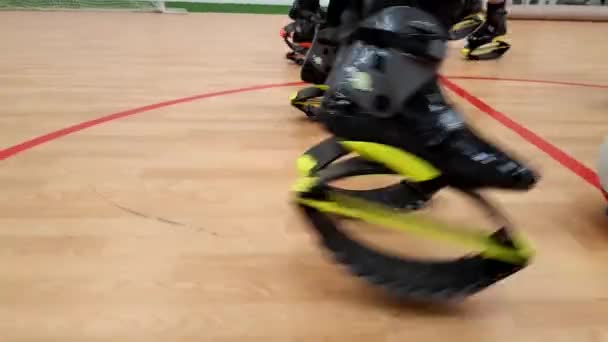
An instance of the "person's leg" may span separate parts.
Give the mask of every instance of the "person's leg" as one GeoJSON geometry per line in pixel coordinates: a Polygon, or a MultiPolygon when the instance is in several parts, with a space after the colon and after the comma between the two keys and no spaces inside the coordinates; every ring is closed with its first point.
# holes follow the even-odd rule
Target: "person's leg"
{"type": "Polygon", "coordinates": [[[467,40],[467,44],[462,53],[465,57],[476,60],[485,59],[493,59],[500,58],[510,48],[510,44],[505,41],[504,37],[507,33],[507,13],[505,0],[488,0],[487,4],[485,21],[481,27],[471,34],[467,40]]]}
{"type": "Polygon", "coordinates": [[[294,24],[293,41],[297,43],[310,43],[314,35],[314,30],[317,23],[320,19],[319,17],[321,12],[320,1],[318,0],[295,0],[289,12],[289,17],[294,20],[294,24]]]}
{"type": "Polygon", "coordinates": [[[524,165],[484,139],[469,127],[458,112],[447,102],[438,85],[437,72],[445,56],[447,33],[446,25],[424,11],[409,7],[399,7],[380,12],[371,24],[368,20],[365,31],[373,34],[359,34],[343,41],[336,63],[326,82],[328,89],[324,96],[318,118],[320,123],[330,132],[340,138],[381,143],[400,148],[429,162],[445,175],[450,185],[471,188],[530,189],[536,182],[536,174],[524,165]],[[411,39],[413,44],[407,44],[404,40],[411,39]],[[399,26],[390,25],[399,21],[399,26]]]}
{"type": "MultiPolygon", "coordinates": [[[[366,5],[361,20],[353,24],[353,30],[344,30],[338,41],[337,57],[325,83],[327,87],[317,117],[320,124],[331,134],[331,150],[320,148],[325,142],[310,149],[327,152],[319,158],[307,153],[298,160],[298,169],[302,177],[294,188],[298,203],[323,242],[339,262],[346,265],[357,275],[402,297],[414,299],[461,299],[485,288],[522,268],[528,263],[527,250],[519,246],[509,234],[510,229],[477,190],[484,188],[530,189],[536,182],[536,175],[525,166],[475,134],[443,97],[438,82],[438,70],[447,53],[448,29],[461,14],[447,7],[451,0],[422,0],[427,7],[423,10],[405,5],[396,5],[376,10],[366,5]],[[340,231],[338,221],[340,217],[348,217],[381,225],[388,222],[394,228],[413,228],[407,216],[411,211],[421,209],[445,186],[459,187],[488,210],[502,228],[485,239],[477,233],[466,234],[465,240],[494,247],[499,244],[514,261],[504,262],[488,253],[447,261],[404,260],[375,251],[340,231]],[[400,183],[381,188],[357,191],[336,188],[328,183],[348,175],[386,174],[387,169],[403,177],[400,183]],[[345,156],[343,152],[353,152],[361,157],[347,158],[328,167],[325,163],[345,156]],[[432,1],[439,6],[431,8],[432,1]]],[[[457,236],[451,226],[440,224],[420,225],[419,229],[434,232],[448,227],[448,236],[457,236]]],[[[482,245],[484,251],[491,249],[482,245]]]]}
{"type": "Polygon", "coordinates": [[[507,33],[507,21],[506,0],[487,0],[486,13],[486,21],[484,27],[492,36],[504,35],[507,33]]]}
{"type": "Polygon", "coordinates": [[[325,20],[316,27],[316,32],[309,49],[302,63],[301,76],[301,80],[308,83],[317,84],[323,84],[332,67],[337,51],[339,30],[345,25],[344,20],[347,12],[357,12],[361,4],[361,0],[330,0],[326,13],[325,20]]]}
{"type": "Polygon", "coordinates": [[[312,14],[317,13],[320,8],[320,0],[295,0],[292,5],[289,12],[289,17],[294,20],[300,18],[302,12],[308,12],[312,14]]]}
{"type": "Polygon", "coordinates": [[[351,4],[351,0],[330,0],[328,5],[327,12],[326,22],[327,26],[332,27],[338,27],[341,23],[342,15],[351,4]]]}

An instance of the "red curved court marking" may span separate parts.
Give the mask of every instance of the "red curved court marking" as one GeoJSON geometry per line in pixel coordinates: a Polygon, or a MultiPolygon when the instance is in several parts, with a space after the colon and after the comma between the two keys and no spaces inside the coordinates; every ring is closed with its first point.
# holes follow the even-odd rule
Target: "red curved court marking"
{"type": "MultiPolygon", "coordinates": [[[[290,82],[284,83],[252,86],[196,95],[153,104],[124,111],[111,114],[95,119],[76,124],[20,143],[0,151],[0,160],[4,160],[25,151],[76,132],[104,123],[161,108],[208,98],[266,89],[303,85],[303,82],[290,82]]],[[[596,173],[566,153],[526,128],[490,106],[451,81],[442,75],[441,79],[445,86],[459,96],[470,103],[481,111],[485,113],[516,133],[593,186],[601,190],[598,177],[596,173]]],[[[452,76],[448,78],[461,79],[495,81],[503,81],[561,85],[600,88],[608,88],[608,85],[604,85],[568,82],[509,78],[464,76],[452,76]]]]}
{"type": "Polygon", "coordinates": [[[34,138],[2,150],[0,150],[0,161],[35,147],[73,133],[104,123],[161,108],[203,99],[265,89],[294,86],[304,84],[301,82],[289,82],[276,84],[260,85],[201,94],[167,101],[127,110],[111,114],[95,119],[83,122],[43,135],[34,138]]]}
{"type": "Polygon", "coordinates": [[[468,92],[445,77],[442,77],[442,83],[454,93],[517,134],[530,143],[534,145],[553,159],[577,175],[591,185],[602,191],[598,175],[592,170],[554,145],[550,143],[522,125],[509,118],[504,114],[496,110],[482,100],[468,92]]]}

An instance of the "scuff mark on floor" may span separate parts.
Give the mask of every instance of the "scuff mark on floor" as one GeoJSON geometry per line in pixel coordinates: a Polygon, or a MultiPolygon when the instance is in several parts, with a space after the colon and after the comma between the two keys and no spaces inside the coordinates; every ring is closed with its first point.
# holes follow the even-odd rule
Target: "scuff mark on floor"
{"type": "Polygon", "coordinates": [[[185,223],[159,216],[147,214],[140,211],[129,208],[117,203],[116,202],[100,193],[96,188],[92,186],[92,191],[95,193],[106,202],[116,208],[122,211],[141,218],[145,219],[154,220],[168,225],[183,227],[195,230],[197,232],[204,232],[216,236],[221,236],[217,232],[211,231],[201,227],[196,227],[185,223]]]}

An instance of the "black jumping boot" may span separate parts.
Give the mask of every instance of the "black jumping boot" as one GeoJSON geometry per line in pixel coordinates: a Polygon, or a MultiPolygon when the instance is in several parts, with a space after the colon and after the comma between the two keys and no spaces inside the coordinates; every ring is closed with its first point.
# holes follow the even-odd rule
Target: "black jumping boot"
{"type": "Polygon", "coordinates": [[[507,12],[505,8],[505,3],[499,4],[492,4],[488,3],[486,19],[484,23],[474,32],[468,37],[466,46],[461,52],[464,57],[471,60],[488,60],[500,58],[509,50],[511,46],[505,39],[507,32],[507,12]]]}

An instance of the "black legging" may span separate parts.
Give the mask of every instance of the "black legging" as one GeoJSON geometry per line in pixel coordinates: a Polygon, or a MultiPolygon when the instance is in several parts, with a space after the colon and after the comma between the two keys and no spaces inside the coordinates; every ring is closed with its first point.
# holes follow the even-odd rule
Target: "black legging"
{"type": "Polygon", "coordinates": [[[327,24],[332,27],[338,27],[341,23],[341,19],[342,15],[349,6],[352,6],[356,8],[360,8],[360,5],[358,4],[359,0],[330,0],[327,11],[327,24]]]}
{"type": "Polygon", "coordinates": [[[462,11],[467,0],[373,0],[369,1],[363,0],[330,0],[327,11],[327,24],[332,27],[340,26],[343,13],[348,9],[352,10],[359,16],[363,15],[364,8],[366,5],[371,7],[366,9],[368,15],[382,8],[393,6],[413,6],[424,10],[434,15],[448,27],[451,26],[461,19],[462,11]]]}

